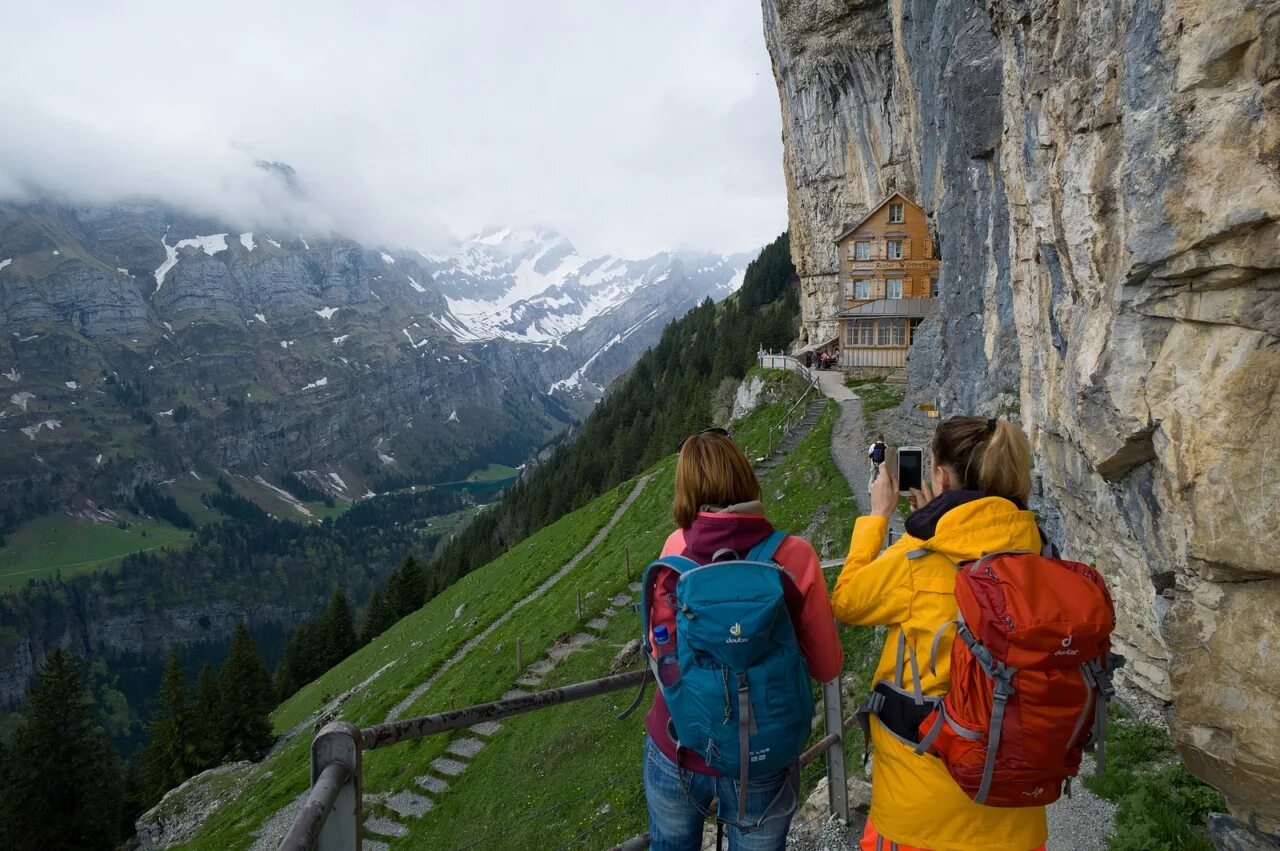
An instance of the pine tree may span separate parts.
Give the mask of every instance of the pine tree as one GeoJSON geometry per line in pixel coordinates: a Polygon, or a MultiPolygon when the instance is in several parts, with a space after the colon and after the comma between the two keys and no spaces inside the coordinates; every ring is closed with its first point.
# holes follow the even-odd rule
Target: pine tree
{"type": "Polygon", "coordinates": [[[63,649],[56,649],[49,655],[31,691],[11,748],[4,760],[3,794],[0,798],[0,837],[5,847],[53,849],[111,849],[119,837],[120,813],[120,780],[116,755],[97,720],[82,665],[63,649]]]}
{"type": "Polygon", "coordinates": [[[381,592],[375,588],[371,595],[365,609],[359,636],[359,644],[364,646],[380,635],[394,623],[394,618],[381,592]]]}
{"type": "Polygon", "coordinates": [[[143,776],[151,799],[158,800],[166,791],[179,785],[201,769],[193,708],[189,702],[188,687],[179,652],[174,650],[169,654],[163,674],[156,707],[148,727],[150,741],[142,757],[143,776]]]}
{"type": "Polygon", "coordinates": [[[220,721],[220,698],[217,678],[211,664],[206,662],[202,668],[198,677],[193,711],[198,760],[202,770],[217,765],[222,755],[220,721]]]}
{"type": "Polygon", "coordinates": [[[394,570],[388,579],[386,593],[387,603],[395,622],[423,606],[425,594],[425,575],[421,566],[413,555],[407,555],[399,567],[394,570]]]}
{"type": "Polygon", "coordinates": [[[220,671],[218,685],[223,754],[233,760],[254,759],[274,740],[268,715],[274,704],[271,680],[260,654],[248,631],[246,623],[242,620],[237,625],[228,656],[220,671]]]}
{"type": "Polygon", "coordinates": [[[141,771],[136,762],[128,762],[125,766],[121,783],[121,799],[119,832],[121,836],[132,836],[135,832],[135,822],[146,811],[151,800],[146,793],[145,782],[141,771]]]}
{"type": "Polygon", "coordinates": [[[324,670],[331,668],[353,653],[357,647],[357,638],[346,593],[340,587],[335,589],[321,618],[324,647],[326,653],[324,670]]]}
{"type": "Polygon", "coordinates": [[[287,638],[281,660],[277,667],[273,686],[277,701],[281,702],[293,694],[313,678],[313,672],[319,664],[318,660],[328,651],[320,646],[316,637],[318,621],[306,621],[287,638]]]}

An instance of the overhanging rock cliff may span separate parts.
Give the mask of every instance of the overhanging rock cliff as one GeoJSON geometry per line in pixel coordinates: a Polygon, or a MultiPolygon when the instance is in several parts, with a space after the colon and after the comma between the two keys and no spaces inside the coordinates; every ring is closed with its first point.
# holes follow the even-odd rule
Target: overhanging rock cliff
{"type": "Polygon", "coordinates": [[[911,392],[950,413],[1018,410],[1035,446],[1044,513],[1071,556],[1095,561],[1110,579],[1120,613],[1119,640],[1128,687],[1167,707],[1175,736],[1191,769],[1224,791],[1235,816],[1263,842],[1280,830],[1280,535],[1280,1],[1083,0],[1073,5],[1044,0],[763,0],[765,31],[781,96],[793,255],[802,278],[806,333],[829,335],[838,294],[833,236],[894,189],[914,196],[930,213],[943,260],[940,308],[912,353],[911,392]]]}

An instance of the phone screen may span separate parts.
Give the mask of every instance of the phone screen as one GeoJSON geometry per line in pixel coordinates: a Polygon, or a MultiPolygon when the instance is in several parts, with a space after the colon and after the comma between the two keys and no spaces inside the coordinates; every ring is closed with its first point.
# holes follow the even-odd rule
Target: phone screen
{"type": "Polygon", "coordinates": [[[903,450],[898,451],[898,473],[899,491],[905,492],[911,489],[920,489],[922,485],[922,450],[903,450]]]}

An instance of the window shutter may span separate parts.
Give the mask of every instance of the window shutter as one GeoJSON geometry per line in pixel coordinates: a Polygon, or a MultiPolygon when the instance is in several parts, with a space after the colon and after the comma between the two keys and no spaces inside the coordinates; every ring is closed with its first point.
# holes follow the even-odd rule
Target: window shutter
{"type": "Polygon", "coordinates": [[[902,255],[903,259],[909,259],[911,255],[911,240],[905,237],[902,241],[902,255]]]}
{"type": "Polygon", "coordinates": [[[933,259],[933,242],[932,238],[924,240],[924,259],[933,259]]]}

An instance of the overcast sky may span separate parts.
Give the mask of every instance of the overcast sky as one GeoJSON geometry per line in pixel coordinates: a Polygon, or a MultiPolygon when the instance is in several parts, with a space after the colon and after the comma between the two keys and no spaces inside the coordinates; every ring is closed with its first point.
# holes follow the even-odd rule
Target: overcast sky
{"type": "Polygon", "coordinates": [[[0,198],[50,191],[69,201],[95,201],[150,194],[266,227],[286,216],[373,242],[434,248],[444,233],[464,236],[488,224],[543,225],[559,229],[585,252],[637,255],[678,247],[744,250],[756,248],[786,227],[778,101],[763,40],[758,0],[422,0],[404,3],[356,2],[63,2],[43,4],[0,0],[0,116],[0,198]],[[301,208],[251,164],[257,157],[290,163],[308,192],[301,208]]]}

